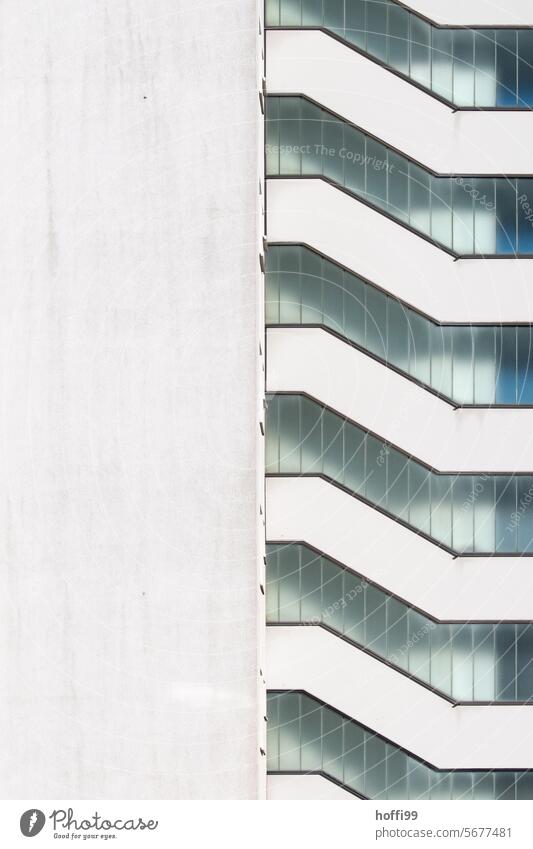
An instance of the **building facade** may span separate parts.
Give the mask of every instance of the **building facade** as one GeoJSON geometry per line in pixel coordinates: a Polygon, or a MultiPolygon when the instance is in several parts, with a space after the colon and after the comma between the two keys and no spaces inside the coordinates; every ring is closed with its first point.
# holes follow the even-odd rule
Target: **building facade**
{"type": "Polygon", "coordinates": [[[533,155],[528,140],[533,123],[533,17],[528,3],[507,2],[504,10],[482,0],[465,4],[420,0],[405,5],[393,0],[266,0],[266,115],[267,241],[265,286],[266,362],[266,466],[268,761],[269,799],[533,799],[533,608],[532,604],[533,502],[533,300],[531,293],[533,246],[533,155]]]}

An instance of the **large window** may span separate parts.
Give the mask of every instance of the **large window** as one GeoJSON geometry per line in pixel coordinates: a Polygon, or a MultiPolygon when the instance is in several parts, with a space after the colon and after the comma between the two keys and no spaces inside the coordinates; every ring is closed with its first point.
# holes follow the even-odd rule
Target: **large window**
{"type": "Polygon", "coordinates": [[[533,475],[479,474],[440,474],[313,400],[301,395],[278,394],[267,396],[266,469],[269,474],[322,475],[456,554],[533,554],[533,475]]]}
{"type": "Polygon", "coordinates": [[[306,0],[266,0],[266,24],[270,27],[324,28],[440,98],[459,108],[494,108],[507,109],[533,107],[533,30],[529,28],[516,29],[462,28],[437,27],[391,0],[306,0]]]}
{"type": "Polygon", "coordinates": [[[322,325],[457,405],[533,405],[533,329],[531,325],[515,326],[439,325],[357,276],[305,247],[296,245],[272,245],[267,250],[265,322],[270,325],[322,325]]]}
{"type": "Polygon", "coordinates": [[[439,623],[392,596],[355,573],[301,543],[267,545],[267,582],[266,603],[268,623],[323,625],[457,702],[516,702],[533,701],[533,625],[513,623],[439,623]]]}
{"type": "Polygon", "coordinates": [[[458,256],[533,255],[533,179],[491,178],[436,176],[304,97],[270,96],[267,100],[267,121],[266,164],[268,176],[319,176],[324,177],[458,256]]]}
{"type": "Polygon", "coordinates": [[[268,715],[267,768],[270,773],[321,773],[361,796],[371,799],[474,800],[493,799],[510,800],[533,799],[533,772],[526,771],[437,770],[378,735],[304,693],[292,692],[272,692],[268,694],[268,715]]]}

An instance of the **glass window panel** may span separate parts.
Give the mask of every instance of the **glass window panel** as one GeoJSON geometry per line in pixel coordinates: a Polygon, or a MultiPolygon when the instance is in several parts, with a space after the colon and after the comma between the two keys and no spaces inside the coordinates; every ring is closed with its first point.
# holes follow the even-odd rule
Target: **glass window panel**
{"type": "Polygon", "coordinates": [[[365,780],[365,795],[372,799],[380,796],[383,792],[386,785],[386,745],[384,741],[378,737],[370,734],[366,737],[365,754],[366,769],[365,780]]]}
{"type": "Polygon", "coordinates": [[[409,369],[412,376],[426,385],[430,385],[431,379],[430,336],[430,324],[426,318],[411,310],[409,317],[410,366],[409,369]]]}
{"type": "Polygon", "coordinates": [[[387,784],[388,798],[397,800],[408,799],[408,758],[406,754],[400,750],[390,747],[387,762],[387,784]]]}
{"type": "Polygon", "coordinates": [[[473,186],[474,218],[475,253],[481,255],[492,255],[496,253],[497,242],[496,237],[496,214],[495,191],[495,181],[491,179],[485,179],[475,178],[470,181],[473,186]]]}
{"type": "Polygon", "coordinates": [[[436,474],[431,476],[431,536],[436,540],[449,548],[452,548],[452,478],[448,475],[440,475],[436,474]]]}
{"type": "Polygon", "coordinates": [[[279,163],[279,154],[280,140],[279,135],[280,131],[279,116],[279,98],[273,97],[268,97],[266,109],[266,171],[267,175],[278,175],[280,172],[279,163]]]}
{"type": "Polygon", "coordinates": [[[416,611],[409,610],[408,618],[409,626],[409,672],[417,678],[425,682],[430,682],[430,648],[429,625],[428,620],[416,611]]]}
{"type": "Polygon", "coordinates": [[[344,783],[349,787],[362,794],[364,791],[364,774],[365,768],[364,763],[365,731],[354,723],[347,722],[345,727],[344,734],[344,783]]]}
{"type": "Polygon", "coordinates": [[[328,268],[327,278],[324,282],[323,293],[323,308],[324,324],[335,332],[341,334],[344,332],[344,318],[343,314],[344,306],[344,272],[339,266],[329,263],[328,268]]]}
{"type": "Polygon", "coordinates": [[[387,443],[380,441],[372,436],[367,435],[366,440],[366,496],[373,504],[384,509],[386,505],[386,469],[387,453],[391,450],[387,443]]]}
{"type": "Polygon", "coordinates": [[[457,326],[452,329],[453,337],[453,400],[458,404],[472,404],[474,396],[474,373],[473,350],[473,341],[472,330],[470,326],[463,327],[457,326]]]}
{"type": "Polygon", "coordinates": [[[278,554],[279,586],[279,611],[280,621],[285,622],[300,622],[300,600],[301,596],[300,585],[300,573],[298,557],[295,557],[295,551],[291,546],[280,547],[278,554]]]}
{"type": "Polygon", "coordinates": [[[473,184],[471,179],[461,177],[453,178],[453,249],[457,255],[467,255],[473,253],[474,239],[473,204],[473,184]]]}
{"type": "Polygon", "coordinates": [[[494,625],[472,625],[474,654],[473,663],[474,674],[473,691],[473,697],[475,701],[492,701],[495,696],[495,668],[494,625]]]}
{"type": "Polygon", "coordinates": [[[474,478],[467,475],[455,476],[453,480],[452,513],[453,511],[452,546],[454,551],[460,553],[472,551],[474,538],[474,525],[473,521],[475,496],[474,491],[474,478]]]}
{"type": "Polygon", "coordinates": [[[386,596],[382,591],[371,585],[367,585],[365,596],[366,600],[365,617],[365,646],[382,657],[386,657],[387,646],[386,623],[386,596]]]}
{"type": "Polygon", "coordinates": [[[429,771],[427,767],[410,757],[408,777],[409,789],[409,798],[414,800],[416,799],[423,800],[429,798],[429,771]]]}
{"type": "Polygon", "coordinates": [[[476,800],[485,800],[494,799],[494,774],[489,772],[481,772],[474,776],[473,787],[473,798],[476,800]]]}
{"type": "Polygon", "coordinates": [[[496,363],[497,373],[496,402],[499,404],[515,404],[517,395],[517,336],[515,327],[502,326],[496,337],[496,363]]]}
{"type": "Polygon", "coordinates": [[[529,800],[533,799],[533,772],[526,772],[518,775],[516,786],[516,800],[529,800]]]}
{"type": "Polygon", "coordinates": [[[520,30],[517,32],[518,44],[518,105],[522,107],[533,105],[533,31],[529,29],[525,30],[520,30]]]}
{"type": "Polygon", "coordinates": [[[305,175],[318,175],[322,174],[322,128],[321,111],[312,103],[302,98],[300,102],[301,108],[300,130],[301,148],[301,173],[305,175]]]}
{"type": "Polygon", "coordinates": [[[453,96],[454,104],[460,106],[472,106],[474,103],[474,36],[472,31],[467,29],[458,29],[453,32],[454,50],[453,96]]]}
{"type": "Polygon", "coordinates": [[[279,770],[284,771],[299,771],[301,766],[300,755],[300,695],[295,693],[285,693],[279,700],[279,770]]]}
{"type": "Polygon", "coordinates": [[[270,246],[266,253],[265,295],[265,324],[279,324],[279,273],[278,269],[279,255],[279,249],[275,246],[270,246]]]}
{"type": "Polygon", "coordinates": [[[386,358],[387,321],[386,308],[386,296],[380,291],[368,285],[366,293],[366,349],[384,361],[386,358]]]}
{"type": "Polygon", "coordinates": [[[410,162],[409,165],[409,222],[414,228],[423,233],[430,234],[430,175],[424,170],[410,162]]]}
{"type": "Polygon", "coordinates": [[[279,400],[277,396],[267,396],[266,401],[267,405],[266,412],[266,429],[265,452],[265,461],[266,473],[279,473],[279,455],[280,451],[279,440],[279,400]]]}
{"type": "Polygon", "coordinates": [[[356,427],[346,427],[344,433],[344,460],[345,464],[344,479],[344,484],[347,488],[355,493],[364,495],[365,487],[365,444],[364,433],[356,427]]]}
{"type": "Polygon", "coordinates": [[[300,251],[298,247],[292,246],[281,246],[279,250],[279,273],[280,295],[280,324],[299,324],[301,320],[300,269],[300,251]]]}
{"type": "Polygon", "coordinates": [[[507,476],[495,476],[496,502],[496,552],[501,553],[515,553],[517,549],[516,478],[507,476]]]}
{"type": "Polygon", "coordinates": [[[267,622],[275,622],[279,621],[279,588],[278,565],[278,554],[277,547],[271,546],[267,546],[266,590],[266,616],[267,622]]]}
{"type": "Polygon", "coordinates": [[[407,457],[399,452],[394,451],[388,455],[387,472],[387,510],[393,515],[407,521],[408,517],[409,491],[409,462],[407,457]]]}
{"type": "Polygon", "coordinates": [[[490,553],[495,551],[495,508],[494,477],[484,475],[475,477],[473,481],[473,490],[474,532],[474,550],[478,553],[490,553]]]}
{"type": "Polygon", "coordinates": [[[406,373],[409,373],[409,324],[411,315],[411,311],[399,301],[393,298],[387,298],[387,362],[406,373]]]}
{"type": "Polygon", "coordinates": [[[357,344],[364,345],[365,341],[366,286],[362,280],[351,274],[345,272],[344,281],[344,303],[345,331],[348,338],[357,344]]]}
{"type": "Polygon", "coordinates": [[[452,182],[449,178],[435,177],[430,177],[431,193],[431,235],[434,240],[450,249],[452,248],[452,182]]]}
{"type": "Polygon", "coordinates": [[[283,97],[279,99],[280,149],[280,174],[287,175],[297,175],[301,173],[300,132],[300,110],[301,98],[295,97],[283,97]]]}
{"type": "Polygon", "coordinates": [[[409,485],[410,497],[409,524],[425,533],[429,535],[430,531],[430,472],[424,467],[411,460],[409,463],[409,485]]]}
{"type": "Polygon", "coordinates": [[[322,558],[322,584],[323,588],[322,601],[322,620],[324,624],[340,633],[343,633],[343,611],[342,602],[344,594],[343,589],[343,572],[334,564],[326,558],[322,558]]]}
{"type": "Polygon", "coordinates": [[[431,685],[436,689],[444,694],[451,695],[452,689],[452,662],[451,653],[452,649],[451,638],[451,630],[449,625],[445,624],[437,624],[433,623],[434,626],[430,632],[431,650],[431,685]]]}
{"type": "Polygon", "coordinates": [[[432,800],[450,800],[452,797],[452,783],[451,774],[444,772],[434,772],[431,776],[431,786],[430,795],[432,800]]]}
{"type": "Polygon", "coordinates": [[[343,419],[328,410],[324,410],[322,426],[323,428],[323,449],[324,453],[323,468],[323,473],[335,481],[342,481],[343,477],[343,419]]]}
{"type": "Polygon", "coordinates": [[[399,220],[405,222],[409,221],[409,168],[408,161],[403,157],[389,150],[388,155],[387,177],[388,211],[399,220]]]}
{"type": "Polygon", "coordinates": [[[344,720],[335,712],[324,708],[323,713],[323,737],[322,741],[323,761],[323,768],[327,774],[340,781],[343,779],[343,730],[344,720]]]}
{"type": "Polygon", "coordinates": [[[515,647],[516,639],[516,626],[512,624],[499,623],[495,630],[496,678],[496,699],[503,701],[511,701],[516,699],[516,651],[515,647]]]}
{"type": "Polygon", "coordinates": [[[501,29],[496,31],[497,102],[497,106],[504,107],[515,106],[517,102],[517,31],[501,29]]]}
{"type": "Polygon", "coordinates": [[[393,664],[404,670],[408,670],[408,610],[405,604],[394,598],[389,597],[387,601],[387,659],[393,664]]]}
{"type": "Polygon", "coordinates": [[[495,780],[495,799],[502,800],[515,800],[516,796],[516,774],[513,772],[496,772],[494,776],[495,780]]]}
{"type": "Polygon", "coordinates": [[[301,621],[306,622],[320,621],[322,611],[321,596],[322,587],[321,558],[315,551],[304,546],[298,546],[301,565],[301,621]]]}
{"type": "Polygon", "coordinates": [[[474,349],[474,404],[493,404],[495,400],[496,376],[496,362],[495,327],[488,327],[472,326],[471,331],[474,349]]]}
{"type": "Polygon", "coordinates": [[[302,438],[301,451],[301,468],[302,474],[318,474],[322,472],[322,408],[318,405],[307,398],[301,397],[301,434],[302,438]]]}
{"type": "Polygon", "coordinates": [[[340,185],[344,185],[344,164],[345,160],[341,157],[341,152],[344,147],[344,130],[343,123],[327,113],[323,112],[323,123],[322,132],[323,146],[322,150],[323,166],[323,172],[324,176],[340,185]]]}
{"type": "Polygon", "coordinates": [[[364,50],[366,47],[366,33],[365,20],[366,0],[351,0],[346,4],[345,13],[346,17],[345,22],[346,29],[345,36],[348,41],[358,47],[364,50]]]}
{"type": "Polygon", "coordinates": [[[281,26],[298,26],[302,24],[301,11],[301,0],[281,0],[280,20],[281,26]]]}
{"type": "Polygon", "coordinates": [[[497,249],[497,253],[505,255],[516,253],[517,246],[516,239],[517,214],[516,207],[517,203],[516,188],[516,182],[513,180],[501,179],[496,182],[496,203],[497,225],[496,235],[497,249]]]}
{"type": "Polygon", "coordinates": [[[413,80],[425,87],[429,89],[431,80],[430,59],[430,51],[431,29],[429,24],[413,15],[410,15],[410,44],[411,48],[410,55],[410,74],[413,80]]]}
{"type": "Polygon", "coordinates": [[[533,179],[521,179],[517,181],[517,211],[518,233],[518,252],[521,254],[533,254],[533,179]]]}
{"type": "Polygon", "coordinates": [[[301,469],[300,444],[300,411],[299,398],[294,396],[282,396],[280,403],[280,465],[279,470],[281,474],[291,474],[299,473],[301,469]]]}
{"type": "Polygon", "coordinates": [[[322,303],[322,290],[323,286],[322,277],[323,259],[313,252],[306,249],[301,249],[301,317],[302,323],[322,324],[323,320],[322,303]]]}
{"type": "Polygon", "coordinates": [[[345,126],[344,143],[342,154],[344,160],[345,172],[345,184],[346,188],[360,196],[364,196],[366,188],[365,165],[365,135],[350,125],[345,126]]]}
{"type": "Polygon", "coordinates": [[[441,97],[450,102],[453,100],[453,31],[444,29],[432,28],[432,90],[441,97]]]}
{"type": "Polygon", "coordinates": [[[302,771],[319,771],[322,767],[322,708],[316,701],[304,695],[301,695],[301,708],[302,712],[301,727],[301,767],[302,771]]]}
{"type": "Polygon", "coordinates": [[[533,700],[533,625],[517,625],[517,699],[521,701],[533,700]]]}
{"type": "Polygon", "coordinates": [[[517,327],[517,402],[520,404],[533,404],[533,335],[531,326],[517,327]]]}
{"type": "Polygon", "coordinates": [[[481,30],[474,33],[475,61],[475,105],[479,107],[494,107],[496,103],[496,45],[494,32],[490,30],[481,30]]]}
{"type": "Polygon", "coordinates": [[[452,798],[455,800],[467,800],[473,798],[472,793],[472,773],[468,772],[454,772],[452,775],[452,798]]]}
{"type": "Polygon", "coordinates": [[[373,0],[367,4],[367,52],[384,62],[387,62],[387,3],[380,0],[373,0]]]}
{"type": "Polygon", "coordinates": [[[431,386],[440,394],[447,398],[452,398],[452,377],[453,371],[452,366],[453,362],[452,339],[452,328],[444,326],[434,325],[431,329],[431,364],[432,368],[431,375],[431,386]]]}
{"type": "Polygon", "coordinates": [[[280,22],[280,0],[266,0],[265,11],[265,16],[266,26],[279,26],[280,22]]]}
{"type": "Polygon", "coordinates": [[[369,202],[383,209],[387,209],[387,150],[385,146],[367,137],[366,142],[366,195],[369,202]]]}
{"type": "Polygon", "coordinates": [[[520,553],[529,553],[533,552],[533,476],[518,476],[517,481],[517,535],[518,533],[517,548],[520,553]]]}
{"type": "Polygon", "coordinates": [[[323,0],[324,4],[324,25],[328,28],[340,35],[344,37],[344,0],[323,0]]]}
{"type": "Polygon", "coordinates": [[[406,75],[409,75],[409,14],[407,10],[392,3],[389,7],[388,18],[389,46],[389,63],[392,68],[406,75]]]}
{"type": "Polygon", "coordinates": [[[344,610],[344,634],[355,642],[364,645],[365,635],[365,599],[366,585],[360,577],[346,570],[345,575],[344,586],[346,606],[344,610]]]}
{"type": "Polygon", "coordinates": [[[302,0],[302,26],[322,26],[323,22],[323,5],[322,0],[302,0]]]}
{"type": "Polygon", "coordinates": [[[473,665],[472,642],[472,633],[471,628],[467,625],[452,625],[452,692],[453,698],[460,702],[468,702],[473,700],[473,665]]]}

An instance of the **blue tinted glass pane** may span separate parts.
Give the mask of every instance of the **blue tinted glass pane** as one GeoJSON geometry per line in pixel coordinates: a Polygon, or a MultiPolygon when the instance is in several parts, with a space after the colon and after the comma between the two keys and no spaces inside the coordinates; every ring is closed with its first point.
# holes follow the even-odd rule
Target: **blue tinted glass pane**
{"type": "Polygon", "coordinates": [[[323,0],[324,4],[324,23],[326,27],[331,29],[341,35],[344,35],[344,0],[323,0]]]}
{"type": "Polygon", "coordinates": [[[496,551],[500,553],[514,553],[517,549],[517,531],[516,510],[517,506],[516,495],[516,481],[514,477],[500,476],[496,476],[495,480],[496,502],[496,551]]]}
{"type": "Polygon", "coordinates": [[[389,40],[389,63],[396,70],[404,74],[409,74],[409,14],[407,10],[394,5],[390,5],[389,10],[388,22],[389,40]]]}
{"type": "Polygon", "coordinates": [[[518,252],[521,254],[533,254],[533,179],[521,179],[517,181],[517,212],[518,234],[518,252]]]}
{"type": "Polygon", "coordinates": [[[302,713],[301,724],[301,769],[304,771],[316,771],[322,769],[322,709],[314,700],[302,694],[301,699],[301,709],[302,713]]]}
{"type": "Polygon", "coordinates": [[[497,106],[515,106],[517,102],[517,35],[516,31],[508,30],[499,30],[496,34],[497,97],[497,106]]]}
{"type": "Polygon", "coordinates": [[[519,552],[524,552],[529,553],[533,552],[533,477],[529,476],[521,476],[517,478],[517,531],[518,535],[517,546],[519,552]]]}
{"type": "Polygon", "coordinates": [[[450,102],[453,100],[453,32],[449,30],[432,28],[432,90],[441,97],[450,102]]]}
{"type": "Polygon", "coordinates": [[[529,106],[533,105],[533,31],[529,30],[521,30],[517,32],[518,40],[518,106],[529,106]]]}
{"type": "Polygon", "coordinates": [[[321,26],[323,23],[323,5],[322,0],[302,0],[302,24],[305,26],[321,26]]]}
{"type": "Polygon", "coordinates": [[[346,28],[345,35],[346,39],[361,49],[365,49],[366,45],[365,11],[367,5],[366,0],[351,0],[346,5],[345,13],[346,17],[345,24],[346,28]]]}
{"type": "Polygon", "coordinates": [[[496,337],[496,364],[497,372],[496,403],[501,404],[515,404],[517,395],[517,367],[516,358],[517,352],[516,347],[517,341],[516,328],[512,327],[502,326],[496,337]]]}
{"type": "Polygon", "coordinates": [[[293,547],[293,550],[300,556],[301,572],[301,621],[319,621],[322,609],[321,598],[321,587],[322,583],[321,566],[321,558],[312,550],[304,546],[293,547]]]}
{"type": "Polygon", "coordinates": [[[322,135],[322,124],[320,110],[313,104],[303,99],[301,101],[301,110],[300,133],[302,156],[302,174],[307,174],[320,175],[322,172],[321,155],[322,135]]]}
{"type": "Polygon", "coordinates": [[[516,653],[515,649],[516,633],[516,626],[500,623],[495,632],[496,674],[496,698],[503,701],[514,700],[516,697],[516,653]]]}
{"type": "Polygon", "coordinates": [[[387,39],[386,35],[387,31],[387,3],[379,0],[372,0],[367,6],[367,50],[370,54],[383,61],[387,61],[387,39]]]}
{"type": "Polygon", "coordinates": [[[471,30],[465,29],[454,31],[454,50],[453,99],[455,104],[461,106],[471,106],[474,102],[474,68],[473,64],[474,54],[474,36],[471,30]]]}
{"type": "Polygon", "coordinates": [[[517,625],[517,700],[533,700],[533,625],[517,625]]]}
{"type": "Polygon", "coordinates": [[[305,249],[301,249],[301,301],[302,305],[301,316],[302,323],[312,323],[319,324],[323,322],[322,300],[323,276],[322,272],[323,264],[322,258],[313,252],[305,249]]]}
{"type": "Polygon", "coordinates": [[[475,105],[482,107],[494,107],[496,103],[496,45],[494,32],[490,30],[481,30],[475,33],[475,105]]]}
{"type": "Polygon", "coordinates": [[[502,254],[514,254],[516,251],[516,230],[517,222],[516,199],[516,188],[515,181],[503,179],[496,181],[496,203],[497,229],[496,233],[497,253],[502,254]]]}
{"type": "Polygon", "coordinates": [[[430,49],[431,29],[429,24],[413,15],[410,16],[411,29],[410,33],[411,47],[411,53],[410,74],[413,79],[422,85],[428,88],[430,87],[431,73],[430,64],[430,49]]]}
{"type": "Polygon", "coordinates": [[[517,327],[517,400],[519,404],[533,404],[533,328],[530,326],[517,327]]]}
{"type": "Polygon", "coordinates": [[[280,22],[282,26],[300,26],[302,21],[301,16],[301,0],[281,0],[281,7],[280,22]]]}

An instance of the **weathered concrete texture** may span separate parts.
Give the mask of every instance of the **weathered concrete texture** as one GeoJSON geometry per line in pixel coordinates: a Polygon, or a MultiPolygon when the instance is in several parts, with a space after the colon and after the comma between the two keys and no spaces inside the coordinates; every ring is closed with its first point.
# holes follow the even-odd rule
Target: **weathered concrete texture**
{"type": "Polygon", "coordinates": [[[1,454],[0,494],[1,602],[0,796],[7,798],[253,798],[257,793],[256,682],[256,279],[257,117],[256,56],[257,20],[255,0],[92,0],[4,0],[0,5],[1,187],[0,282],[1,454]]]}

